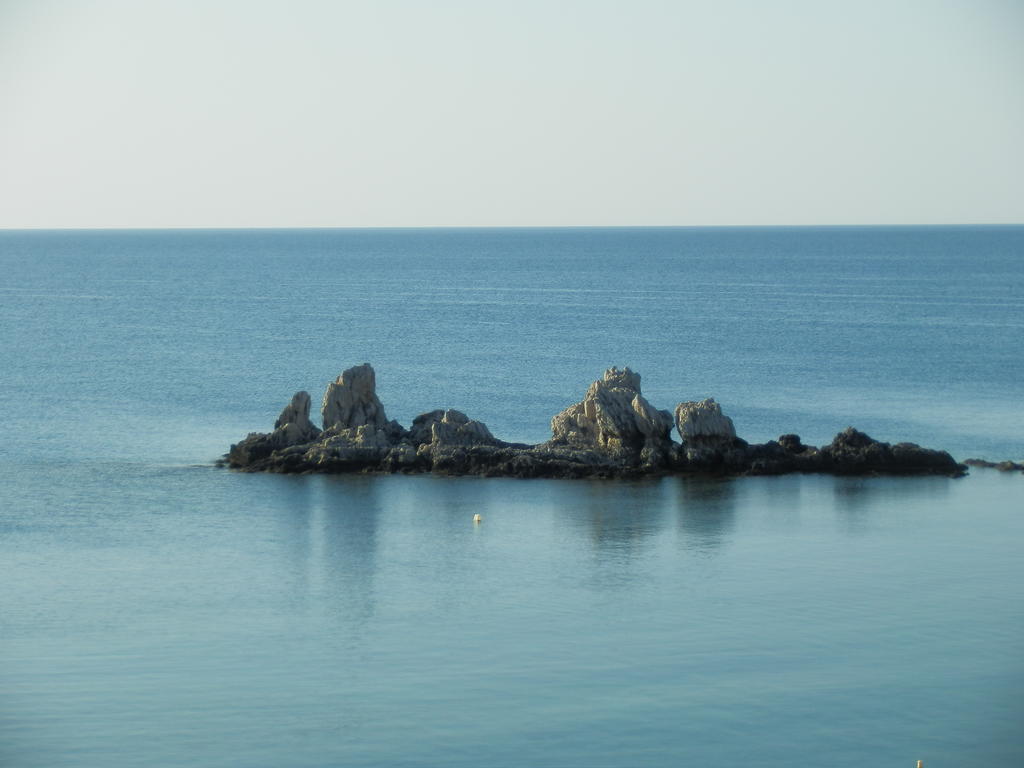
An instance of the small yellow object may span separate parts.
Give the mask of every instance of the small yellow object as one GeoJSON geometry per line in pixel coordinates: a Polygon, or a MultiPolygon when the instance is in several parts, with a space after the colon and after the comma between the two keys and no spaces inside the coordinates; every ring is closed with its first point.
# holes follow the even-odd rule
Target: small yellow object
{"type": "Polygon", "coordinates": [[[476,523],[481,523],[483,518],[480,514],[475,514],[473,518],[473,522],[476,523]]]}
{"type": "Polygon", "coordinates": [[[918,760],[917,763],[917,768],[923,768],[923,762],[922,760],[918,760]]]}

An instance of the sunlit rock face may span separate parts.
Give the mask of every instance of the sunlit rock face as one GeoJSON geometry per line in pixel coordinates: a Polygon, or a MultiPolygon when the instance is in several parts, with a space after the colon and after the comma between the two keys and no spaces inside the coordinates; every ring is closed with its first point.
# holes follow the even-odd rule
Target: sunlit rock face
{"type": "Polygon", "coordinates": [[[688,460],[701,460],[731,449],[736,439],[736,432],[732,419],[723,414],[720,406],[712,397],[699,401],[690,401],[677,404],[675,411],[675,424],[682,443],[681,449],[688,460]]]}
{"type": "Polygon", "coordinates": [[[670,432],[672,425],[671,415],[666,411],[655,409],[641,394],[640,375],[627,368],[620,370],[614,367],[607,370],[602,378],[593,382],[582,401],[571,406],[552,418],[552,437],[548,444],[553,447],[564,446],[595,450],[611,454],[644,453],[652,460],[671,448],[670,432]]]}
{"type": "Polygon", "coordinates": [[[324,429],[349,429],[367,425],[379,428],[385,427],[387,423],[384,408],[376,394],[374,369],[367,363],[346,370],[333,382],[328,385],[322,401],[322,413],[324,429]]]}
{"type": "Polygon", "coordinates": [[[699,401],[691,401],[678,404],[675,410],[675,416],[676,424],[681,440],[686,441],[701,439],[732,440],[737,436],[732,419],[724,415],[719,404],[712,397],[699,401]]]}
{"type": "Polygon", "coordinates": [[[438,446],[455,446],[464,447],[486,445],[495,445],[499,443],[484,423],[470,419],[460,411],[450,409],[446,410],[439,409],[419,416],[414,420],[410,433],[411,442],[418,445],[427,444],[438,446]]]}

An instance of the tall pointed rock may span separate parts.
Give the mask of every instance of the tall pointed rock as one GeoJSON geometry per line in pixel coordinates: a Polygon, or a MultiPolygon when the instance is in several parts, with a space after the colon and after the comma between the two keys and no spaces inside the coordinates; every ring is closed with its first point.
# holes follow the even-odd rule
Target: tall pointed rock
{"type": "Polygon", "coordinates": [[[322,403],[323,429],[348,429],[363,426],[370,426],[380,429],[388,424],[383,405],[375,393],[375,372],[371,365],[365,363],[346,370],[338,376],[336,380],[328,385],[322,403]]]}

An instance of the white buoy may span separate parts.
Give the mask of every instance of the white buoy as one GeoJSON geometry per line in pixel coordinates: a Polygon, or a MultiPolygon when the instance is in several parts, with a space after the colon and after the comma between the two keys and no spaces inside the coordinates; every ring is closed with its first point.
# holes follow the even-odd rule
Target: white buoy
{"type": "Polygon", "coordinates": [[[482,516],[478,513],[479,514],[475,514],[473,518],[473,522],[478,524],[482,522],[482,516]]]}

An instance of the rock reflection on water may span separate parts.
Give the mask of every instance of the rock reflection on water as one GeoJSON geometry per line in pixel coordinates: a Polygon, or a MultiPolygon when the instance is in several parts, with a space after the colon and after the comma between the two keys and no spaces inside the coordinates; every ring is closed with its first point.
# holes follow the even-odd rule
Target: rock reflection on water
{"type": "Polygon", "coordinates": [[[648,540],[663,529],[666,515],[661,484],[657,481],[641,480],[633,482],[598,481],[582,483],[583,491],[577,502],[585,512],[590,538],[596,549],[632,554],[646,546],[648,540]]]}
{"type": "Polygon", "coordinates": [[[296,553],[302,558],[301,571],[304,575],[303,596],[311,610],[332,615],[345,615],[348,627],[358,627],[371,619],[375,611],[375,576],[377,569],[378,539],[381,511],[378,482],[372,477],[351,475],[347,476],[306,476],[295,478],[297,487],[290,500],[295,506],[292,511],[301,532],[305,534],[296,553]]]}
{"type": "Polygon", "coordinates": [[[669,479],[675,489],[678,527],[685,549],[704,554],[712,553],[727,543],[736,525],[736,496],[737,480],[732,478],[675,477],[669,479]]]}
{"type": "Polygon", "coordinates": [[[964,480],[950,480],[946,478],[920,477],[893,478],[889,477],[837,477],[832,479],[832,505],[845,533],[861,535],[873,531],[880,511],[889,510],[904,504],[937,503],[948,496],[954,484],[964,480]]]}
{"type": "Polygon", "coordinates": [[[598,593],[630,589],[649,578],[651,565],[657,560],[656,550],[662,538],[672,506],[666,502],[663,484],[654,478],[629,482],[602,480],[588,480],[568,484],[556,481],[552,488],[557,506],[553,510],[557,524],[572,526],[565,532],[576,542],[568,542],[577,555],[580,568],[577,576],[586,587],[598,593]]]}
{"type": "Polygon", "coordinates": [[[588,589],[621,589],[652,577],[659,568],[676,568],[678,557],[718,558],[746,534],[787,538],[814,530],[829,520],[838,520],[840,531],[860,536],[891,522],[883,510],[906,502],[919,503],[923,495],[936,499],[950,492],[947,478],[832,478],[795,476],[779,478],[668,477],[631,482],[592,480],[581,481],[348,475],[314,476],[267,478],[281,494],[274,502],[280,544],[291,563],[285,572],[293,583],[280,585],[310,619],[343,628],[344,636],[359,643],[360,629],[381,619],[383,614],[457,611],[467,602],[466,589],[486,590],[493,596],[514,604],[517,592],[512,583],[567,578],[588,589]],[[476,513],[484,519],[478,526],[472,522],[476,513]]]}

